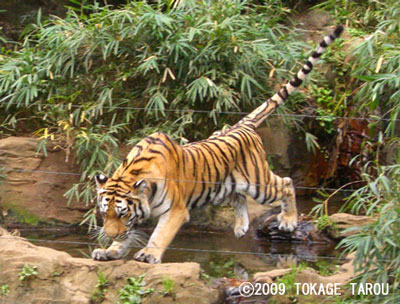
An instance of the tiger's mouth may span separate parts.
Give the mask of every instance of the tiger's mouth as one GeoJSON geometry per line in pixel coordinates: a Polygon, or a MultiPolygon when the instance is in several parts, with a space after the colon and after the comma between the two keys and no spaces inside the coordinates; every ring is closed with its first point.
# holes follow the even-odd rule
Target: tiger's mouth
{"type": "Polygon", "coordinates": [[[104,227],[99,226],[95,227],[91,233],[91,238],[96,239],[101,243],[106,244],[112,241],[118,241],[123,242],[127,241],[134,246],[145,246],[148,238],[148,235],[144,232],[140,230],[136,229],[137,225],[135,225],[135,228],[126,229],[125,233],[114,236],[110,236],[106,234],[104,227]]]}

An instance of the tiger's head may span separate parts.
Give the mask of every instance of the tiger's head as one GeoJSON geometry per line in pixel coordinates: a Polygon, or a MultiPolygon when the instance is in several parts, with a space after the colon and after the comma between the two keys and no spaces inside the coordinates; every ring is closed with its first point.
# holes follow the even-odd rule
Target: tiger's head
{"type": "Polygon", "coordinates": [[[124,181],[121,177],[117,179],[109,178],[102,174],[95,176],[97,191],[97,202],[99,210],[103,218],[104,224],[104,230],[107,236],[112,239],[123,240],[130,237],[130,233],[134,231],[134,225],[142,221],[150,216],[150,209],[148,199],[148,194],[149,190],[146,181],[141,179],[133,183],[124,181]]]}

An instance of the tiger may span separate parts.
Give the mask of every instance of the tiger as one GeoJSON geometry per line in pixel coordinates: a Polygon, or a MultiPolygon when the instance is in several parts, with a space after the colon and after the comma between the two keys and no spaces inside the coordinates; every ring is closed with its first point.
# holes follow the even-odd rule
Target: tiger
{"type": "Polygon", "coordinates": [[[281,201],[281,210],[277,217],[280,230],[293,231],[297,225],[297,212],[295,192],[292,179],[288,177],[281,177],[273,173],[267,162],[261,138],[256,132],[261,123],[300,86],[328,46],[344,31],[343,25],[338,25],[332,33],[324,38],[295,76],[274,95],[231,127],[215,132],[207,139],[182,145],[177,144],[168,134],[158,132],[147,136],[135,145],[111,177],[101,174],[95,176],[98,209],[103,218],[103,231],[113,241],[108,249],[100,248],[94,250],[92,254],[93,259],[102,261],[120,259],[127,255],[134,241],[136,225],[151,217],[158,218],[158,222],[146,245],[133,256],[135,260],[152,264],[161,263],[163,255],[180,228],[190,219],[189,211],[211,202],[216,205],[226,202],[230,203],[234,211],[235,221],[233,230],[237,238],[243,237],[249,229],[249,221],[246,198],[248,196],[261,204],[269,204],[275,201],[281,201]]]}

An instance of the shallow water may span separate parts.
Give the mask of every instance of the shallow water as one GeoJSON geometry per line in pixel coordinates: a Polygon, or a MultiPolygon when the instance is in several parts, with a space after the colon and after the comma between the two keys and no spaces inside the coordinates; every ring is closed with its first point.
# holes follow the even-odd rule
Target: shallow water
{"type": "MultiPolygon", "coordinates": [[[[246,279],[246,275],[260,271],[265,271],[279,267],[289,267],[300,262],[306,262],[310,267],[330,269],[339,263],[336,258],[340,252],[335,249],[335,243],[325,243],[311,244],[287,242],[274,242],[255,238],[250,233],[241,239],[236,239],[232,231],[218,232],[199,230],[195,228],[185,228],[180,231],[164,255],[163,262],[197,262],[210,275],[215,277],[228,276],[246,279]]],[[[84,230],[71,230],[63,228],[57,228],[37,229],[28,227],[20,229],[21,235],[30,239],[37,245],[49,247],[67,252],[75,257],[90,257],[90,252],[97,246],[91,244],[95,243],[84,230]]],[[[298,200],[299,213],[308,213],[313,205],[310,200],[298,200]]],[[[330,205],[331,212],[336,212],[341,204],[336,202],[330,205]]],[[[130,259],[139,248],[133,248],[131,252],[126,258],[130,259]]],[[[145,230],[146,234],[151,235],[151,230],[145,230]]]]}

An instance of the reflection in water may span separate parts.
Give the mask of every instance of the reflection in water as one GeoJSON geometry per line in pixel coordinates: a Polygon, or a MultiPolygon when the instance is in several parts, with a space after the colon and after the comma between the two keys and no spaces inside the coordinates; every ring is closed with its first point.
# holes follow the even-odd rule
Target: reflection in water
{"type": "MultiPolygon", "coordinates": [[[[250,274],[260,271],[266,271],[277,268],[286,268],[303,261],[307,261],[310,266],[322,264],[332,266],[338,264],[337,260],[327,257],[336,257],[339,253],[335,248],[335,243],[321,243],[313,244],[279,241],[271,241],[253,238],[249,233],[241,239],[236,239],[232,231],[223,232],[199,231],[189,228],[180,231],[164,255],[163,262],[197,262],[209,274],[213,276],[224,276],[241,278],[245,279],[250,274]],[[231,252],[241,252],[235,254],[231,252]]],[[[39,245],[65,251],[75,257],[90,257],[91,250],[96,246],[90,246],[84,243],[95,243],[85,231],[57,230],[53,233],[48,229],[33,231],[21,229],[21,235],[28,238],[40,239],[40,242],[33,242],[39,245]],[[43,240],[57,241],[60,243],[48,242],[43,242],[43,240]]],[[[299,213],[307,214],[315,204],[311,198],[298,198],[298,205],[299,213]]],[[[338,200],[332,200],[329,204],[330,214],[337,212],[342,202],[338,200]]],[[[132,260],[134,253],[140,248],[134,248],[126,258],[132,260]]],[[[151,231],[145,231],[150,236],[151,231]]]]}
{"type": "MultiPolygon", "coordinates": [[[[163,258],[163,263],[174,262],[197,262],[209,274],[214,277],[219,276],[235,277],[244,279],[248,273],[271,270],[280,267],[285,268],[302,261],[308,261],[312,264],[321,260],[326,260],[322,257],[336,257],[338,253],[334,248],[334,244],[316,244],[308,245],[303,243],[273,242],[257,239],[247,236],[238,240],[231,231],[225,232],[201,232],[194,230],[183,230],[178,234],[163,258]]],[[[75,257],[90,257],[90,252],[96,246],[91,246],[84,243],[93,243],[88,234],[68,231],[53,233],[46,231],[38,231],[34,233],[21,229],[21,235],[28,238],[39,239],[43,241],[32,241],[37,245],[49,247],[67,252],[75,257]],[[51,240],[45,243],[44,240],[51,240]]],[[[138,248],[134,248],[126,258],[131,260],[138,248]]],[[[334,259],[326,259],[328,263],[336,264],[334,259]]]]}

